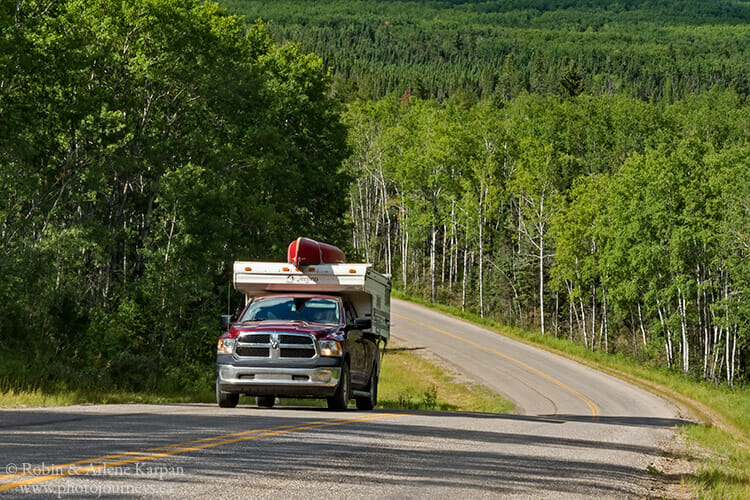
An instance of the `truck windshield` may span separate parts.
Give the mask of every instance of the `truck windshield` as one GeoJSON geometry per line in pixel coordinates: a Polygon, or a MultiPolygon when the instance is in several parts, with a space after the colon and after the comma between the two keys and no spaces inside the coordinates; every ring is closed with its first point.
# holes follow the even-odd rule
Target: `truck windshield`
{"type": "Polygon", "coordinates": [[[273,320],[301,321],[331,324],[340,324],[340,311],[339,302],[333,299],[317,298],[282,297],[267,297],[256,299],[249,305],[240,319],[241,322],[248,321],[273,320]]]}

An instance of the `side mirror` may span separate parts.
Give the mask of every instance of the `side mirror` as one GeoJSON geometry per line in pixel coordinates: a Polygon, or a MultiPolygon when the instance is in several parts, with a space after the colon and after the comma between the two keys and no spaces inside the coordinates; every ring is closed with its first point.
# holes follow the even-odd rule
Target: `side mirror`
{"type": "Polygon", "coordinates": [[[372,325],[372,321],[371,318],[367,317],[361,317],[363,318],[359,318],[355,319],[354,328],[358,330],[362,330],[362,331],[371,329],[372,325]]]}
{"type": "Polygon", "coordinates": [[[233,321],[233,316],[228,314],[223,314],[225,315],[221,315],[221,328],[224,330],[228,330],[230,326],[233,321]]]}

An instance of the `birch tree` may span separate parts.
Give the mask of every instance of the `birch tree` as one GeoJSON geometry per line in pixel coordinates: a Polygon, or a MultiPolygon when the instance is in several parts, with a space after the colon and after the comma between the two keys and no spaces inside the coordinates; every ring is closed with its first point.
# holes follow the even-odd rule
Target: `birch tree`
{"type": "Polygon", "coordinates": [[[557,155],[551,146],[526,137],[520,144],[520,156],[516,164],[511,183],[511,191],[517,196],[518,218],[518,229],[523,238],[530,246],[537,264],[539,321],[542,334],[545,334],[545,290],[546,262],[552,255],[553,247],[548,238],[548,230],[553,216],[560,208],[561,199],[556,183],[559,166],[557,155]]]}

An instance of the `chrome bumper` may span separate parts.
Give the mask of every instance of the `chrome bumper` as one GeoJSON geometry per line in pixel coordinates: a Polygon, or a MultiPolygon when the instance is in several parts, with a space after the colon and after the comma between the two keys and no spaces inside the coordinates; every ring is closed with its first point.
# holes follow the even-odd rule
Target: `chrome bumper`
{"type": "Polygon", "coordinates": [[[217,367],[217,377],[220,390],[224,392],[245,394],[252,396],[268,395],[293,397],[316,396],[320,397],[333,395],[339,382],[341,371],[341,367],[317,367],[309,368],[237,366],[220,363],[217,367]]]}

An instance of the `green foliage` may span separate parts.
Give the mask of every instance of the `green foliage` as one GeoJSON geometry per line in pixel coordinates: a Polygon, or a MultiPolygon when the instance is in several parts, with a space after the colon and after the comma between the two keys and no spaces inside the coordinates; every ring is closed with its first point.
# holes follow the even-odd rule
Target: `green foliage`
{"type": "Polygon", "coordinates": [[[416,409],[433,410],[437,409],[438,402],[437,395],[437,387],[432,385],[420,394],[415,394],[414,388],[407,386],[398,396],[398,407],[408,409],[416,409]]]}
{"type": "Polygon", "coordinates": [[[559,81],[560,93],[566,97],[575,97],[581,94],[584,90],[584,81],[578,70],[576,62],[572,62],[564,68],[559,81]]]}
{"type": "Polygon", "coordinates": [[[455,0],[358,0],[352,1],[330,0],[222,0],[222,5],[249,18],[270,20],[276,40],[292,40],[319,54],[335,73],[334,93],[344,100],[371,99],[394,93],[441,100],[456,93],[470,93],[478,98],[507,100],[525,91],[545,95],[578,96],[583,90],[604,96],[620,91],[642,99],[672,102],[692,93],[713,88],[732,89],[747,96],[749,88],[750,7],[747,2],[685,0],[661,2],[598,0],[579,2],[552,0],[497,0],[477,1],[455,0]]]}
{"type": "Polygon", "coordinates": [[[731,91],[712,91],[668,104],[650,104],[620,95],[559,98],[525,94],[497,105],[486,101],[468,106],[451,99],[439,104],[411,98],[351,104],[347,114],[353,158],[347,163],[358,184],[352,191],[356,246],[394,275],[402,290],[446,302],[522,327],[538,326],[544,332],[580,341],[590,350],[624,352],[716,383],[746,380],[750,343],[749,311],[744,297],[748,289],[748,186],[748,100],[731,91]]]}
{"type": "Polygon", "coordinates": [[[343,244],[346,232],[341,220],[347,204],[341,188],[350,181],[340,168],[346,154],[345,131],[339,119],[339,105],[326,95],[331,82],[320,58],[303,52],[298,45],[276,46],[262,23],[249,26],[211,2],[172,0],[122,2],[69,0],[57,2],[3,2],[0,27],[0,220],[0,353],[12,353],[38,367],[37,373],[18,374],[18,383],[34,386],[34,379],[139,389],[180,381],[182,372],[192,381],[197,373],[211,373],[218,315],[227,307],[230,263],[237,258],[278,259],[290,240],[301,234],[343,244]]]}
{"type": "Polygon", "coordinates": [[[749,360],[750,213],[747,84],[748,10],[744,3],[728,2],[637,3],[625,7],[615,2],[336,2],[223,2],[226,7],[275,22],[249,24],[211,3],[172,0],[27,2],[3,2],[0,12],[0,349],[41,368],[35,373],[10,364],[4,374],[32,387],[35,380],[145,387],[181,383],[180,373],[199,375],[211,364],[217,312],[239,305],[228,289],[229,263],[236,258],[278,259],[290,239],[301,233],[347,247],[351,229],[353,253],[384,267],[403,290],[417,292],[523,326],[538,325],[604,351],[624,351],[716,382],[746,379],[749,360]],[[127,381],[122,372],[140,366],[143,378],[127,381]],[[341,123],[342,107],[328,95],[350,102],[341,123]],[[399,97],[362,101],[392,92],[399,97]],[[300,41],[277,45],[273,37],[300,41]]]}

